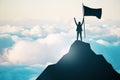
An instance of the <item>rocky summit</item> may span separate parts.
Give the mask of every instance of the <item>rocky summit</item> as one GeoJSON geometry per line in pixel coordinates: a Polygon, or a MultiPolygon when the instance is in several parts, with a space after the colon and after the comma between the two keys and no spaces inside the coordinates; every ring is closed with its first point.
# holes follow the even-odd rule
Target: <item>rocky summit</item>
{"type": "MultiPolygon", "coordinates": [[[[98,55],[94,53],[94,52],[91,48],[89,43],[82,42],[78,40],[76,40],[71,46],[69,52],[60,59],[56,64],[50,65],[44,70],[36,80],[120,80],[120,74],[119,74],[115,71],[110,63],[108,63],[102,55],[98,55]]],[[[56,53],[57,55],[57,52],[56,53]]]]}

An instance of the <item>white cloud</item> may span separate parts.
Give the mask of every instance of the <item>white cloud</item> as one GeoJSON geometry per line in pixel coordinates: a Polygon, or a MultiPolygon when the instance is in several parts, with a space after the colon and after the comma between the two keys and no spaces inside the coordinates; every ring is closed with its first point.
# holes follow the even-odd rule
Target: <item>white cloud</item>
{"type": "Polygon", "coordinates": [[[16,42],[20,41],[22,39],[20,37],[16,36],[11,36],[12,40],[16,42]]]}
{"type": "Polygon", "coordinates": [[[120,38],[120,29],[119,24],[111,23],[108,21],[105,23],[103,23],[99,24],[101,23],[97,24],[93,22],[93,23],[88,22],[88,24],[86,24],[86,31],[87,37],[92,38],[99,38],[112,37],[110,36],[114,37],[112,36],[119,38],[120,38]]]}
{"type": "MultiPolygon", "coordinates": [[[[44,37],[50,34],[64,32],[66,32],[71,33],[69,32],[75,33],[76,27],[76,26],[72,20],[70,21],[65,23],[63,22],[59,22],[58,24],[58,22],[50,24],[37,25],[33,26],[14,26],[8,25],[0,26],[0,31],[1,35],[10,34],[8,33],[16,35],[16,33],[22,35],[26,37],[44,37]]],[[[87,23],[86,24],[86,34],[88,38],[100,38],[108,36],[115,36],[119,38],[120,38],[120,29],[119,24],[116,24],[116,25],[113,23],[110,24],[109,22],[105,23],[101,23],[99,22],[98,24],[94,22],[95,23],[89,22],[87,23]]]]}
{"type": "Polygon", "coordinates": [[[38,64],[38,63],[42,65],[42,64],[45,65],[50,63],[54,63],[58,61],[62,55],[63,56],[65,53],[66,52],[67,54],[67,50],[66,47],[70,46],[71,41],[73,40],[74,34],[72,28],[71,30],[71,26],[66,26],[66,28],[57,24],[52,24],[54,25],[44,25],[40,26],[38,25],[30,27],[18,26],[9,26],[11,25],[4,26],[0,26],[1,32],[0,36],[3,37],[7,37],[9,36],[15,43],[14,45],[8,48],[4,49],[4,54],[0,56],[3,56],[5,60],[4,61],[0,60],[2,62],[0,63],[6,62],[14,64],[38,64]],[[16,34],[17,33],[18,33],[24,36],[25,37],[21,37],[16,34]],[[35,36],[38,38],[35,41],[33,38],[31,38],[35,36]],[[43,35],[45,36],[40,38],[40,36],[43,36],[43,35]],[[10,35],[10,34],[14,34],[15,35],[10,35]]]}
{"type": "Polygon", "coordinates": [[[8,65],[6,66],[11,65],[9,62],[3,62],[1,63],[0,64],[0,65],[4,66],[8,65]]]}
{"type": "Polygon", "coordinates": [[[14,64],[41,64],[45,65],[49,63],[48,62],[52,63],[56,63],[65,53],[61,53],[62,50],[68,46],[71,46],[69,45],[71,42],[71,40],[69,40],[69,35],[64,33],[60,33],[62,34],[53,34],[49,35],[45,38],[43,39],[39,39],[35,41],[23,40],[21,40],[17,42],[16,43],[13,47],[6,49],[5,54],[4,52],[4,56],[6,56],[7,61],[14,64]]]}
{"type": "MultiPolygon", "coordinates": [[[[57,24],[50,24],[38,25],[29,27],[19,26],[9,26],[11,25],[4,26],[0,26],[0,30],[1,32],[0,37],[7,37],[7,36],[11,37],[14,42],[15,40],[15,42],[14,46],[11,47],[6,49],[5,52],[4,56],[6,56],[7,61],[11,63],[18,64],[43,64],[54,63],[59,60],[61,56],[62,56],[67,52],[69,48],[71,43],[72,43],[73,39],[75,40],[76,32],[75,33],[76,26],[71,20],[68,25],[64,23],[62,27],[60,23],[60,25],[56,23],[57,24]],[[18,33],[24,36],[25,37],[21,37],[16,34],[17,33],[18,33]],[[7,33],[15,33],[15,34],[11,36],[7,33]],[[38,38],[35,41],[33,38],[34,36],[38,38]]],[[[97,40],[96,42],[103,45],[108,46],[112,44],[113,45],[119,45],[120,42],[119,41],[120,33],[119,35],[120,29],[116,24],[116,26],[112,25],[111,26],[106,24],[101,25],[93,24],[86,24],[86,28],[87,36],[89,39],[94,40],[94,38],[97,38],[97,40]],[[117,36],[117,40],[110,43],[111,42],[103,40],[101,39],[107,37],[105,36],[109,36],[109,37],[113,36],[117,36]]]]}
{"type": "Polygon", "coordinates": [[[109,46],[110,44],[110,43],[106,41],[101,39],[102,40],[97,40],[96,42],[105,46],[109,46]]]}
{"type": "Polygon", "coordinates": [[[21,33],[25,36],[38,36],[38,37],[42,35],[42,30],[40,26],[36,25],[37,26],[34,26],[29,29],[26,29],[21,33]]]}
{"type": "Polygon", "coordinates": [[[115,27],[111,29],[110,30],[110,34],[113,35],[117,35],[115,36],[120,37],[120,27],[115,27]]]}
{"type": "Polygon", "coordinates": [[[9,37],[11,36],[8,34],[0,34],[0,38],[4,38],[9,37]]]}
{"type": "Polygon", "coordinates": [[[120,41],[115,42],[113,44],[114,46],[118,46],[120,43],[120,41]]]}
{"type": "Polygon", "coordinates": [[[24,30],[23,28],[19,26],[14,26],[6,25],[4,26],[0,26],[0,33],[13,33],[20,32],[24,30]]]}
{"type": "Polygon", "coordinates": [[[39,36],[37,37],[41,36],[42,32],[42,30],[40,26],[38,25],[30,27],[26,26],[15,26],[7,25],[3,25],[5,26],[0,26],[0,35],[4,35],[2,34],[6,35],[4,34],[8,35],[6,34],[12,34],[17,35],[15,34],[20,34],[24,36],[39,36]]]}
{"type": "Polygon", "coordinates": [[[35,76],[37,78],[39,75],[44,69],[43,67],[35,67],[20,65],[12,65],[6,66],[8,65],[2,65],[1,67],[0,65],[0,69],[1,73],[0,76],[0,80],[16,80],[14,79],[21,80],[29,80],[32,79],[30,80],[35,80],[35,76]],[[34,76],[34,79],[33,78],[34,76]]]}
{"type": "Polygon", "coordinates": [[[35,36],[36,37],[46,36],[50,34],[53,34],[53,33],[69,32],[73,26],[71,24],[70,25],[67,25],[62,23],[60,24],[60,23],[53,23],[53,24],[34,25],[34,26],[11,26],[11,25],[3,25],[3,26],[0,26],[0,36],[4,34],[4,35],[7,35],[7,34],[21,35],[26,37],[34,37],[35,36]],[[63,24],[62,26],[61,24],[63,24]]]}

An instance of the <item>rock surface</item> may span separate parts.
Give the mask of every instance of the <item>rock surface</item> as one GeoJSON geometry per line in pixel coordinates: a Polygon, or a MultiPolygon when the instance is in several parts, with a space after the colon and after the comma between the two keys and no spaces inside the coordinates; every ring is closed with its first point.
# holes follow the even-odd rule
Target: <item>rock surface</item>
{"type": "Polygon", "coordinates": [[[102,55],[96,55],[92,50],[90,46],[90,44],[83,42],[79,41],[75,41],[71,46],[69,52],[60,59],[56,64],[50,65],[48,66],[36,80],[120,80],[120,74],[119,74],[115,71],[111,65],[111,64],[108,63],[102,55]]]}

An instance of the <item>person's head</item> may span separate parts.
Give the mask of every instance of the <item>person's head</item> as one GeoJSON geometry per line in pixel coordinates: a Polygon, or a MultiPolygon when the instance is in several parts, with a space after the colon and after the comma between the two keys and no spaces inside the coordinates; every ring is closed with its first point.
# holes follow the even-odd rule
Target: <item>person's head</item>
{"type": "Polygon", "coordinates": [[[82,22],[78,22],[79,26],[81,23],[82,22]]]}

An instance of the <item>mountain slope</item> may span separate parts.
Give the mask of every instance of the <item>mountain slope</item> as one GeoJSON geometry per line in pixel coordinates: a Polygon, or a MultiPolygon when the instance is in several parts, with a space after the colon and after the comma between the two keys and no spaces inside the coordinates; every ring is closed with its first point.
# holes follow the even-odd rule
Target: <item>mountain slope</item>
{"type": "Polygon", "coordinates": [[[53,65],[49,65],[43,72],[36,80],[120,80],[120,74],[117,73],[110,64],[106,61],[102,55],[96,55],[91,49],[90,44],[79,41],[75,41],[71,46],[71,47],[68,53],[61,58],[57,63],[53,65]]]}

